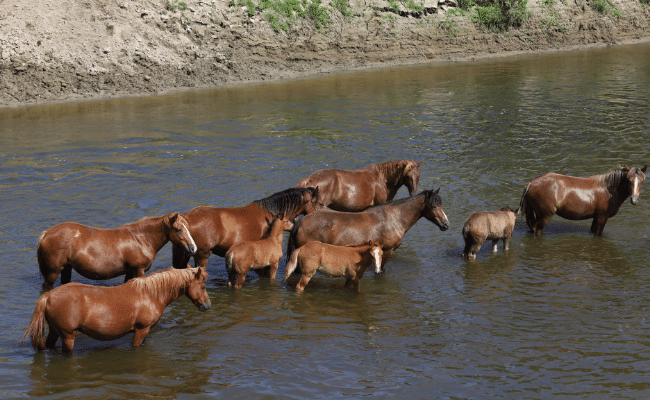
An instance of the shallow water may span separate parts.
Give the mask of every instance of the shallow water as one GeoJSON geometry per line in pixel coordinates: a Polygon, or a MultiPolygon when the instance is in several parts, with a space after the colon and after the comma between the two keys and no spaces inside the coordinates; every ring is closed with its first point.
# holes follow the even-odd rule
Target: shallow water
{"type": "MultiPolygon", "coordinates": [[[[518,219],[510,250],[493,255],[487,243],[473,263],[462,259],[461,225],[472,211],[497,209],[506,204],[516,206],[526,182],[547,171],[582,176],[603,173],[620,164],[646,165],[650,132],[650,46],[646,44],[595,50],[329,76],[287,83],[142,98],[0,110],[0,196],[4,213],[0,225],[0,243],[4,283],[0,288],[3,317],[0,323],[0,396],[7,397],[139,397],[324,398],[381,395],[427,398],[527,398],[568,397],[637,399],[650,395],[650,287],[648,221],[650,206],[646,187],[637,206],[625,203],[599,238],[589,234],[590,221],[567,221],[555,216],[541,237],[527,235],[523,219],[518,219]],[[444,233],[423,218],[408,233],[381,276],[367,272],[358,295],[343,289],[343,279],[315,276],[302,294],[283,282],[284,260],[276,283],[250,274],[242,291],[228,289],[223,259],[212,255],[209,262],[211,310],[200,314],[185,297],[169,306],[140,349],[130,349],[131,334],[113,342],[99,342],[79,334],[72,357],[62,355],[60,349],[37,353],[26,342],[16,343],[26,328],[42,286],[34,250],[40,232],[65,220],[109,229],[148,216],[187,210],[198,205],[241,206],[292,186],[320,167],[352,169],[396,159],[422,160],[420,189],[439,188],[452,228],[444,233]]],[[[161,269],[172,263],[169,244],[158,255],[151,270],[161,269]]],[[[73,281],[117,286],[123,279],[94,283],[73,272],[73,281]]],[[[404,187],[397,197],[409,195],[404,187]]]]}

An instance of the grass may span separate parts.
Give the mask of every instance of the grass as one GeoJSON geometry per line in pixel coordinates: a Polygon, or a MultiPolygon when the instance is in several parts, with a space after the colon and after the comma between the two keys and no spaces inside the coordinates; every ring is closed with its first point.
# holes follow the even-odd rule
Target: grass
{"type": "Polygon", "coordinates": [[[610,14],[617,18],[621,18],[621,14],[619,10],[615,8],[613,4],[612,4],[607,0],[593,0],[591,3],[592,8],[596,11],[600,13],[605,15],[610,14]]]}
{"type": "Polygon", "coordinates": [[[488,30],[496,32],[503,32],[508,30],[508,28],[521,26],[531,16],[527,9],[527,0],[462,0],[461,4],[461,8],[470,12],[470,18],[476,24],[488,30]]]}

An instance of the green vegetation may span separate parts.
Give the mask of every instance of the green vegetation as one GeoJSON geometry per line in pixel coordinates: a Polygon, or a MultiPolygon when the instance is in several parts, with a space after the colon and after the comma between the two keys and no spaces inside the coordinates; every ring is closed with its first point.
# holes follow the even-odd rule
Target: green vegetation
{"type": "Polygon", "coordinates": [[[188,6],[187,5],[184,1],[172,0],[166,0],[165,5],[166,9],[173,12],[177,10],[181,10],[182,11],[186,10],[188,6]]]}
{"type": "Polygon", "coordinates": [[[613,4],[612,4],[607,0],[593,0],[591,3],[592,8],[596,11],[600,13],[605,15],[610,14],[617,18],[621,17],[620,11],[615,8],[613,4]]]}
{"type": "Polygon", "coordinates": [[[486,29],[496,32],[502,32],[506,31],[511,27],[519,27],[529,18],[530,14],[527,10],[527,0],[462,0],[461,4],[461,8],[470,12],[470,17],[473,22],[486,29]]]}
{"type": "Polygon", "coordinates": [[[566,25],[559,22],[560,18],[559,12],[552,7],[555,5],[555,0],[545,0],[541,6],[542,11],[544,15],[541,23],[542,27],[548,30],[554,30],[562,32],[566,32],[568,29],[566,25]]]}
{"type": "MultiPolygon", "coordinates": [[[[330,26],[332,22],[330,17],[328,8],[322,5],[322,0],[259,0],[259,4],[255,4],[254,0],[231,0],[228,5],[231,7],[245,7],[248,15],[252,17],[259,12],[275,31],[285,31],[292,27],[300,17],[311,21],[317,29],[324,29],[330,26]]],[[[330,4],[333,8],[341,12],[342,16],[350,16],[351,12],[348,5],[347,0],[333,0],[330,4]]]]}

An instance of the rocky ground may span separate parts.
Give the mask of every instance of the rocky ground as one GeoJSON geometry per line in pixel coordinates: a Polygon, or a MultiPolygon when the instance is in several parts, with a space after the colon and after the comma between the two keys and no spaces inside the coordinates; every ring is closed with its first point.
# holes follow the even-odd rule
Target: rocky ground
{"type": "Polygon", "coordinates": [[[352,15],[345,16],[330,6],[327,14],[332,24],[319,30],[314,20],[298,19],[289,29],[276,31],[266,15],[220,0],[107,0],[0,0],[0,107],[13,107],[54,102],[122,96],[147,95],[188,88],[210,87],[295,78],[329,72],[441,61],[461,61],[519,53],[617,44],[650,40],[650,8],[636,0],[610,0],[610,9],[597,11],[593,0],[529,0],[528,7],[532,17],[522,26],[499,35],[480,29],[470,19],[469,15],[454,11],[453,0],[442,3],[435,1],[426,13],[398,13],[382,0],[350,0],[352,15]]]}

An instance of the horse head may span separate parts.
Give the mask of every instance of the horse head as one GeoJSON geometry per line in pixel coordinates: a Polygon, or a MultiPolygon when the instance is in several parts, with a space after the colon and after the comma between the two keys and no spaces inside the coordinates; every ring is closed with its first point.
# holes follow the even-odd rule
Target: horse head
{"type": "Polygon", "coordinates": [[[304,213],[309,214],[316,211],[321,210],[325,208],[325,206],[320,197],[319,187],[317,186],[314,188],[309,186],[310,191],[305,193],[310,193],[308,201],[306,205],[304,213]]]}
{"type": "Polygon", "coordinates": [[[370,240],[368,243],[370,253],[373,259],[373,263],[375,267],[375,273],[378,274],[382,272],[382,264],[383,250],[381,246],[378,242],[370,240]]]}
{"type": "Polygon", "coordinates": [[[169,232],[169,240],[173,243],[178,245],[184,247],[189,254],[192,255],[197,251],[197,247],[189,231],[189,225],[187,221],[183,216],[176,212],[165,216],[165,224],[169,232]]]}
{"type": "Polygon", "coordinates": [[[439,227],[441,231],[446,231],[450,226],[449,222],[445,213],[442,207],[442,201],[439,195],[440,187],[437,191],[430,190],[423,192],[426,196],[425,205],[423,216],[435,224],[439,227]]]}
{"type": "Polygon", "coordinates": [[[408,160],[404,169],[402,183],[405,187],[406,186],[409,192],[409,196],[412,196],[417,193],[417,188],[419,181],[420,174],[419,167],[423,162],[416,163],[412,160],[408,160]]]}
{"type": "Polygon", "coordinates": [[[630,196],[631,204],[635,206],[638,202],[642,184],[645,178],[645,173],[647,168],[647,164],[642,168],[636,167],[632,167],[624,166],[623,171],[629,183],[630,196]]]}
{"type": "Polygon", "coordinates": [[[198,309],[199,311],[203,312],[207,310],[211,307],[211,302],[206,290],[206,286],[205,282],[208,278],[208,273],[204,269],[199,267],[196,272],[192,271],[192,276],[187,290],[186,291],[186,295],[198,309]]]}

